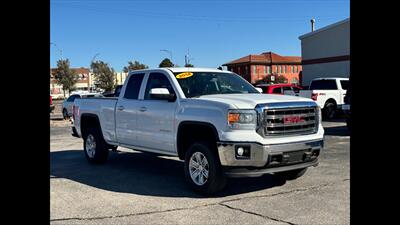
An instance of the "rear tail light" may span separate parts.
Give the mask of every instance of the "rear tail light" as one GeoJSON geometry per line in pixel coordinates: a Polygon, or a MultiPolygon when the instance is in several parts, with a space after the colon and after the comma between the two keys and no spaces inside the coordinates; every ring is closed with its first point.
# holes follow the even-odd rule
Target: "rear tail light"
{"type": "Polygon", "coordinates": [[[52,100],[52,96],[50,94],[50,105],[54,104],[53,103],[52,100]]]}
{"type": "Polygon", "coordinates": [[[318,93],[312,93],[311,98],[312,100],[317,101],[318,93]]]}

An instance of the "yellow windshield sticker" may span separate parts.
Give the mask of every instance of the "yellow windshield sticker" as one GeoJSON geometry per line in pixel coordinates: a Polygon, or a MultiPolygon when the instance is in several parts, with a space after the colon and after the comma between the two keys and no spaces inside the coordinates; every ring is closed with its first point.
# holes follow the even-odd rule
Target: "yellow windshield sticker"
{"type": "Polygon", "coordinates": [[[183,79],[193,76],[193,73],[189,72],[183,72],[185,73],[181,73],[177,75],[176,76],[177,79],[183,79]]]}

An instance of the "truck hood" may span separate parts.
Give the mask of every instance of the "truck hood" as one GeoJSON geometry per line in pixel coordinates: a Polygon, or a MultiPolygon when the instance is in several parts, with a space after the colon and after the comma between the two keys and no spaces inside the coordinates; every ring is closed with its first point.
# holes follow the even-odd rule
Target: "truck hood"
{"type": "Polygon", "coordinates": [[[293,96],[286,95],[268,94],[218,94],[216,95],[207,95],[201,96],[198,98],[205,100],[213,101],[218,102],[230,104],[233,108],[242,109],[253,109],[256,105],[265,103],[288,102],[298,102],[300,101],[313,102],[311,99],[293,96]]]}

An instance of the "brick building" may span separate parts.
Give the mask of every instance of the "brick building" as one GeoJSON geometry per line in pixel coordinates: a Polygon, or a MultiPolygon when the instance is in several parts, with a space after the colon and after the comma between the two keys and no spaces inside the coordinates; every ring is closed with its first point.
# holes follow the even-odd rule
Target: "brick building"
{"type": "Polygon", "coordinates": [[[272,52],[265,52],[258,55],[252,54],[243,57],[224,64],[222,65],[228,67],[226,68],[230,71],[238,74],[251,83],[255,83],[260,80],[264,79],[268,75],[274,74],[286,76],[288,83],[301,83],[301,79],[300,75],[302,70],[301,61],[301,57],[295,56],[282,56],[272,52]]]}
{"type": "MultiPolygon", "coordinates": [[[[70,68],[73,70],[78,74],[78,80],[76,84],[75,83],[76,90],[79,90],[88,91],[91,86],[90,72],[88,68],[84,68],[83,67],[79,68],[70,68]]],[[[62,97],[64,93],[63,92],[62,85],[57,84],[56,80],[54,78],[56,70],[55,68],[51,68],[50,71],[50,93],[54,98],[62,97]]],[[[68,93],[65,94],[68,95],[68,93]]]]}

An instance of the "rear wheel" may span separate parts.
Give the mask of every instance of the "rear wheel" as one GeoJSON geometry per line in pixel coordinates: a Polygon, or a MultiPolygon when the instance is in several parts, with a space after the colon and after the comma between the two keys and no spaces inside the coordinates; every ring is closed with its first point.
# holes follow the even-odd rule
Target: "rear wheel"
{"type": "Polygon", "coordinates": [[[89,128],[86,133],[84,140],[84,152],[87,159],[89,163],[93,163],[98,164],[104,163],[107,159],[109,151],[108,145],[107,144],[104,140],[101,133],[98,129],[93,128],[89,128]]]}
{"type": "Polygon", "coordinates": [[[283,179],[288,180],[293,180],[298,178],[304,175],[307,170],[307,168],[302,168],[304,169],[300,169],[287,171],[275,173],[275,175],[276,175],[283,179]]]}
{"type": "Polygon", "coordinates": [[[185,163],[184,168],[185,176],[192,189],[197,192],[203,194],[211,194],[217,192],[221,190],[225,187],[226,183],[226,178],[222,171],[220,163],[216,154],[216,151],[212,151],[212,147],[208,144],[203,142],[196,142],[190,146],[185,156],[185,163]]]}
{"type": "Polygon", "coordinates": [[[332,102],[327,102],[324,107],[323,112],[324,119],[333,119],[335,117],[336,113],[336,104],[332,102]]]}

